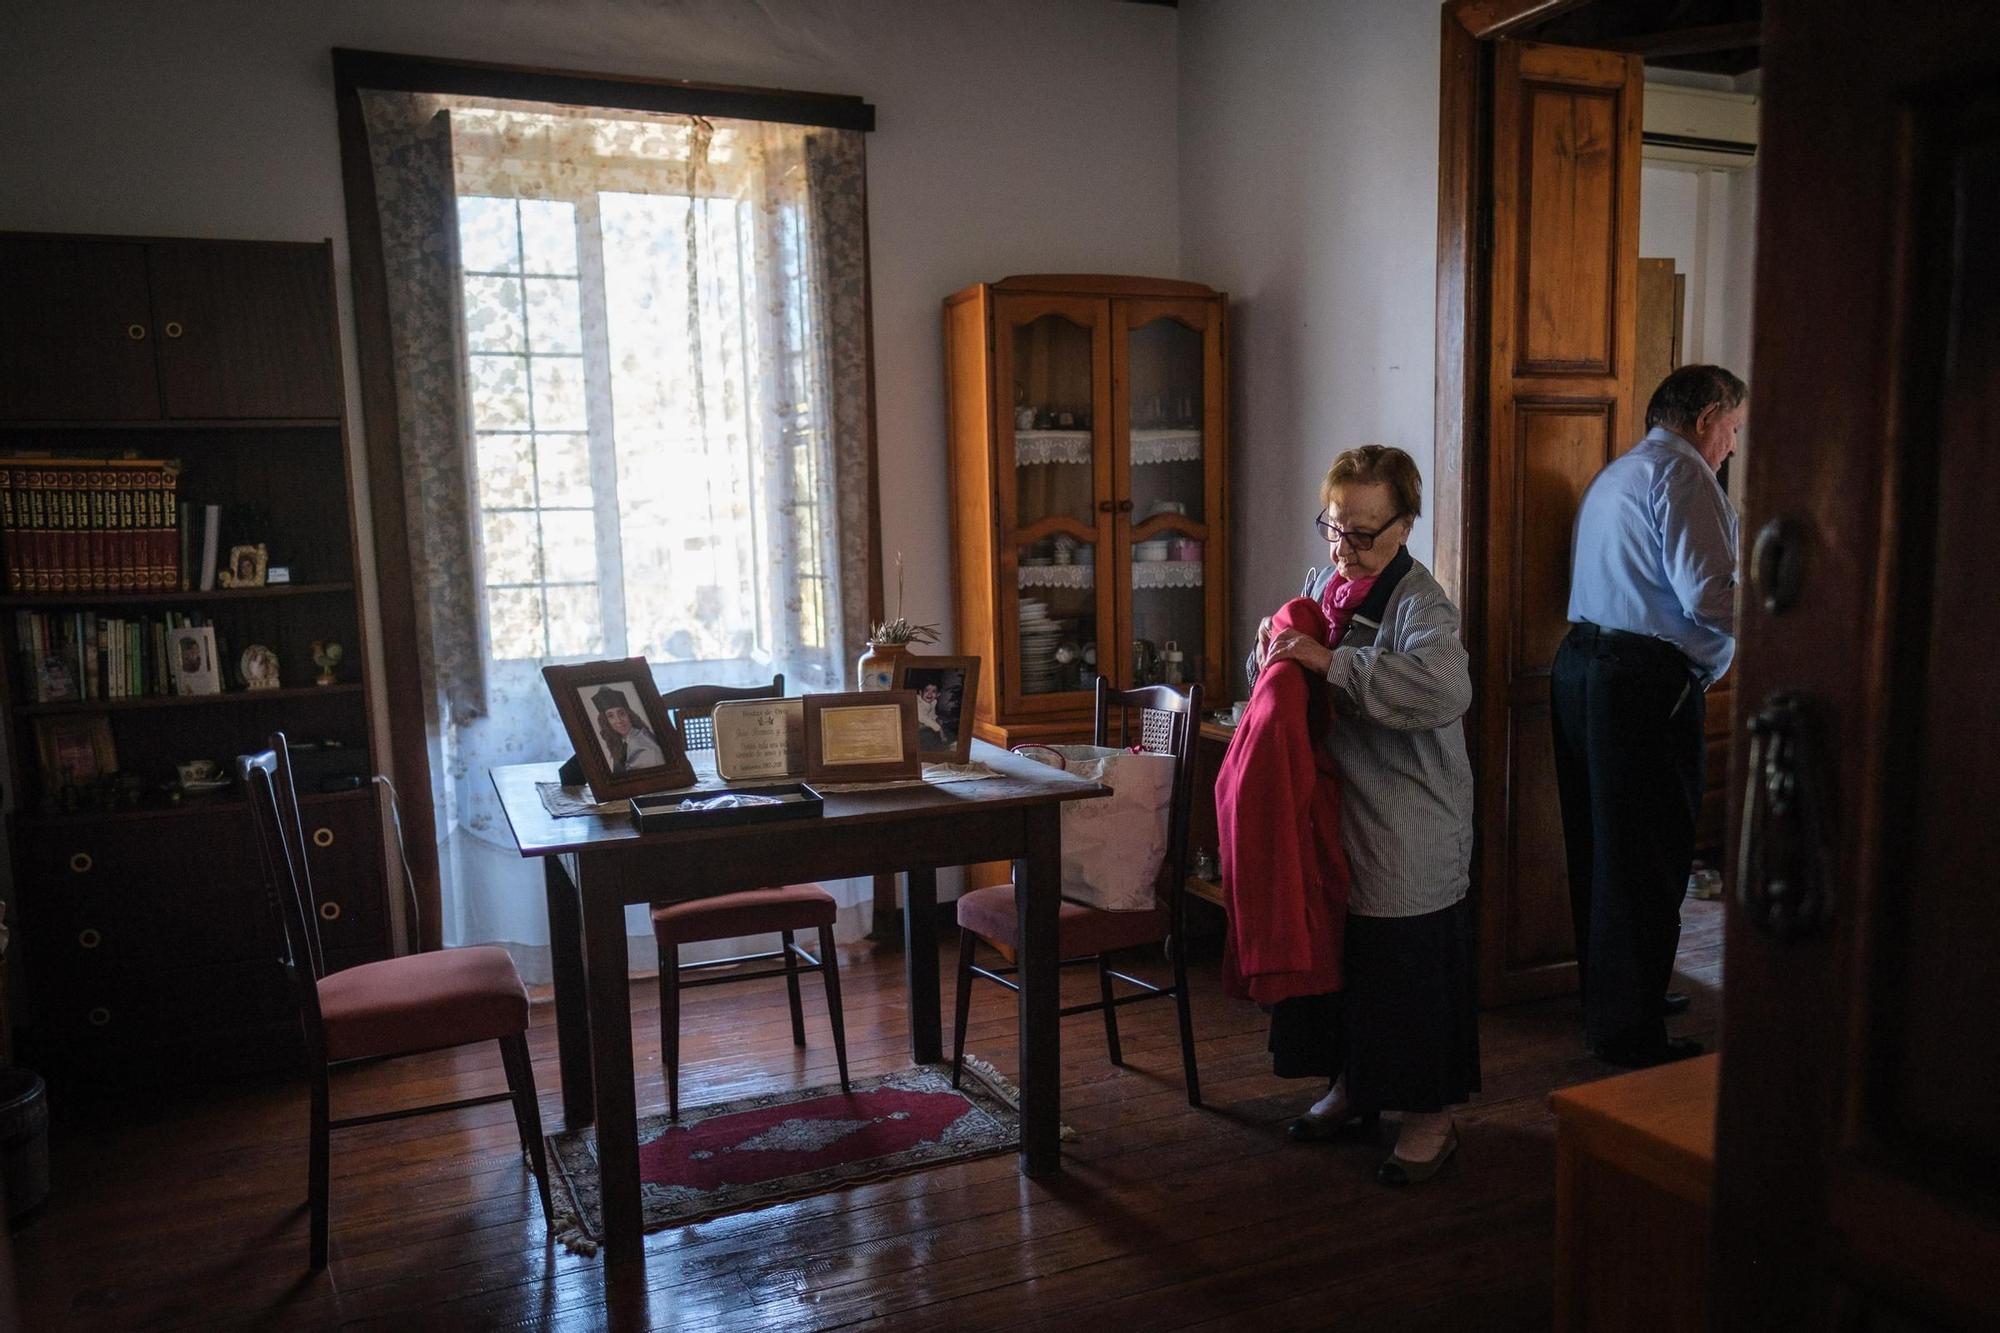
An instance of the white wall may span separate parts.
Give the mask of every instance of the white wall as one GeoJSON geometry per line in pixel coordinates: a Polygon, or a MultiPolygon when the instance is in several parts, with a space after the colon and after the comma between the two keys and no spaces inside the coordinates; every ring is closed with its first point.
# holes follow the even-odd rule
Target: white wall
{"type": "Polygon", "coordinates": [[[329,51],[333,46],[860,95],[878,108],[868,147],[877,402],[885,556],[905,552],[910,616],[951,624],[939,301],[959,286],[1016,272],[1095,271],[1173,276],[1179,269],[1173,10],[1104,0],[636,0],[229,0],[143,5],[115,0],[20,0],[0,14],[0,228],[335,241],[346,301],[345,228],[329,51]]]}
{"type": "MultiPolygon", "coordinates": [[[[1673,258],[1677,270],[1686,276],[1686,303],[1683,312],[1683,361],[1719,363],[1741,375],[1748,376],[1751,329],[1756,178],[1753,170],[1646,161],[1642,166],[1640,252],[1646,258],[1673,258]]],[[[1652,386],[1640,386],[1640,392],[1650,393],[1652,386]]]]}
{"type": "MultiPolygon", "coordinates": [[[[1232,596],[1235,648],[1245,652],[1259,617],[1296,592],[1303,570],[1327,557],[1311,526],[1319,482],[1337,452],[1362,443],[1395,444],[1413,453],[1429,480],[1434,470],[1434,325],[1440,8],[1435,0],[1182,0],[1180,7],[1181,253],[1184,275],[1232,293],[1233,501],[1232,596]]],[[[1433,539],[1427,516],[1411,541],[1416,556],[1428,560],[1433,539]]]]}

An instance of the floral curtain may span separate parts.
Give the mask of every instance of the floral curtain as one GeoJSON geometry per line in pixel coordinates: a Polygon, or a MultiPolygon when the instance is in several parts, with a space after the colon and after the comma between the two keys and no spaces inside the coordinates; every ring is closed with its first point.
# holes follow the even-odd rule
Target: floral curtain
{"type": "MultiPolygon", "coordinates": [[[[439,603],[419,651],[443,701],[435,744],[445,942],[508,944],[531,982],[548,976],[542,869],[516,855],[487,773],[495,765],[563,758],[570,748],[539,674],[546,662],[646,656],[663,692],[692,683],[761,684],[782,672],[789,692],[842,688],[866,634],[873,561],[864,183],[859,134],[769,123],[466,99],[366,94],[390,276],[413,558],[420,597],[439,603]]],[[[865,884],[835,886],[848,937],[868,929],[865,884]]],[[[654,966],[650,924],[640,907],[627,920],[634,969],[654,966]]]]}

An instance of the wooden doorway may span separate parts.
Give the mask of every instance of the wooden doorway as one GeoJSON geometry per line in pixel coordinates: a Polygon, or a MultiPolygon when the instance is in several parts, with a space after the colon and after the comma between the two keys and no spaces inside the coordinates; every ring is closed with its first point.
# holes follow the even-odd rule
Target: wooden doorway
{"type": "MultiPolygon", "coordinates": [[[[1706,0],[1661,9],[1564,0],[1453,0],[1442,12],[1437,419],[1438,573],[1461,606],[1477,681],[1475,715],[1468,723],[1478,787],[1475,880],[1480,923],[1481,996],[1491,1006],[1575,989],[1574,945],[1548,713],[1548,672],[1567,623],[1570,538],[1575,509],[1590,479],[1643,433],[1631,429],[1655,381],[1641,376],[1642,346],[1636,334],[1641,278],[1638,248],[1641,110],[1646,60],[1738,68],[1756,59],[1756,0],[1706,0]]],[[[1711,763],[1726,763],[1730,709],[1726,692],[1712,699],[1711,763]]],[[[1711,843],[1720,831],[1720,782],[1708,809],[1711,843]]]]}

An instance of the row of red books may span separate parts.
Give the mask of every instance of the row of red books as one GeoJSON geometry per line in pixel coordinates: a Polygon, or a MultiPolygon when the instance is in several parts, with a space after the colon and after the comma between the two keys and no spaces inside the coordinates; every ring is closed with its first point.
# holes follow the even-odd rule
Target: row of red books
{"type": "Polygon", "coordinates": [[[0,458],[0,559],[4,559],[7,591],[29,593],[116,592],[178,589],[181,585],[181,557],[177,507],[178,463],[167,460],[116,459],[0,458]]]}

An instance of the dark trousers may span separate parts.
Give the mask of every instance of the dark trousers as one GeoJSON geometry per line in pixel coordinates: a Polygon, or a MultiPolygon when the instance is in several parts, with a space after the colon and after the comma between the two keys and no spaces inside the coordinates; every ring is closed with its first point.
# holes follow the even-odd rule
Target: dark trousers
{"type": "Polygon", "coordinates": [[[1574,625],[1558,650],[1551,685],[1555,751],[1587,1043],[1596,1051],[1647,1050],[1666,1041],[1660,1001],[1668,985],[1680,931],[1679,909],[1693,857],[1696,822],[1703,788],[1705,699],[1684,655],[1661,641],[1574,625]]]}

